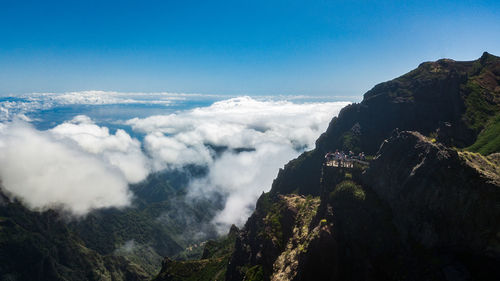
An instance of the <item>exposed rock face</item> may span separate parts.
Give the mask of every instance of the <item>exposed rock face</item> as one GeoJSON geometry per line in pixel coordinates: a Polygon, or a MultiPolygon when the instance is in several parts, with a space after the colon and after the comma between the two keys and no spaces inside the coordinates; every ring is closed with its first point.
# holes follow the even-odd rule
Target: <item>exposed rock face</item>
{"type": "Polygon", "coordinates": [[[226,280],[500,280],[500,153],[483,155],[450,147],[470,148],[481,137],[480,147],[487,148],[481,151],[500,152],[500,142],[496,143],[500,107],[500,58],[485,53],[479,60],[468,62],[442,60],[422,64],[415,70],[396,79],[376,86],[366,93],[362,102],[345,108],[332,120],[328,129],[316,142],[316,149],[303,154],[280,170],[270,192],[262,195],[257,203],[256,209],[237,238],[234,251],[227,268],[226,280]],[[325,153],[337,149],[361,151],[376,156],[369,166],[351,169],[322,166],[325,153]]]}
{"type": "Polygon", "coordinates": [[[462,277],[470,277],[476,280],[494,280],[500,278],[500,271],[496,265],[500,265],[500,241],[498,235],[500,231],[500,186],[498,182],[499,174],[484,172],[459,153],[440,144],[436,144],[416,132],[396,132],[381,146],[377,158],[366,172],[363,180],[391,210],[392,222],[396,229],[400,241],[404,247],[409,249],[409,254],[422,265],[422,270],[427,269],[429,276],[449,278],[455,272],[460,272],[462,277]],[[424,260],[418,251],[423,251],[433,262],[424,260]]]}
{"type": "Polygon", "coordinates": [[[287,204],[288,200],[282,196],[278,198],[271,198],[268,196],[262,196],[257,203],[259,211],[254,212],[245,225],[245,228],[236,240],[235,249],[226,275],[228,280],[241,280],[252,267],[268,276],[273,272],[273,264],[275,260],[280,254],[283,249],[287,239],[291,235],[293,223],[297,214],[297,209],[287,204]],[[245,265],[252,265],[247,267],[245,265]]]}
{"type": "MultiPolygon", "coordinates": [[[[495,183],[499,176],[480,172],[463,159],[457,151],[447,148],[440,144],[433,144],[419,133],[407,132],[397,132],[381,146],[378,158],[374,161],[364,177],[366,184],[373,188],[379,197],[388,204],[393,212],[395,225],[405,240],[412,240],[426,247],[433,247],[452,248],[477,254],[492,250],[498,241],[496,235],[500,230],[500,187],[495,183]]],[[[495,256],[500,254],[497,248],[495,256]]]]}
{"type": "Polygon", "coordinates": [[[365,94],[362,103],[353,104],[342,109],[338,116],[331,121],[327,130],[316,142],[316,149],[306,153],[291,161],[279,173],[273,184],[271,192],[284,194],[292,193],[319,195],[319,177],[324,154],[335,149],[353,150],[355,152],[363,151],[371,156],[376,153],[382,141],[388,137],[394,129],[417,131],[425,135],[437,132],[440,142],[459,147],[465,147],[473,144],[479,133],[495,115],[500,114],[500,58],[485,52],[479,60],[462,62],[445,59],[434,62],[423,63],[415,70],[393,80],[379,84],[365,94]]]}
{"type": "MultiPolygon", "coordinates": [[[[266,229],[265,218],[276,213],[259,205],[240,236],[228,270],[227,280],[242,280],[248,277],[239,269],[263,266],[263,280],[498,280],[500,260],[500,204],[500,187],[498,183],[498,174],[483,172],[454,150],[433,142],[417,132],[396,132],[384,142],[371,166],[362,174],[356,174],[356,170],[333,168],[325,168],[322,183],[321,203],[313,219],[304,220],[301,212],[292,212],[289,219],[294,219],[287,224],[293,227],[291,234],[283,237],[286,241],[283,248],[266,241],[274,247],[264,247],[266,240],[259,240],[259,231],[273,232],[266,229]],[[235,271],[240,274],[228,274],[235,271]]],[[[295,195],[280,196],[279,202],[290,201],[303,197],[295,195]]],[[[286,204],[285,213],[293,208],[286,204]]],[[[283,228],[287,225],[283,219],[283,228]]]]}

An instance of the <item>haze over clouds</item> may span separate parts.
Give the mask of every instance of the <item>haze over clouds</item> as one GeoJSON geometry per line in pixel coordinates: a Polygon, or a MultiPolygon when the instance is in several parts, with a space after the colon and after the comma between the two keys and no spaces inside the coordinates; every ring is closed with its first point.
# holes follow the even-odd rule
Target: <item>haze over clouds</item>
{"type": "MultiPolygon", "coordinates": [[[[232,223],[241,225],[249,215],[259,195],[270,188],[279,168],[305,150],[314,148],[314,142],[326,128],[329,122],[348,102],[329,102],[297,103],[288,101],[260,100],[248,97],[240,97],[215,102],[210,106],[181,111],[172,114],[130,119],[123,124],[139,134],[143,134],[142,142],[132,137],[124,129],[116,129],[113,134],[109,128],[97,124],[87,116],[79,115],[46,131],[39,131],[24,121],[3,122],[0,133],[0,176],[5,189],[12,195],[21,199],[29,207],[40,210],[58,206],[76,215],[83,215],[95,208],[128,206],[132,197],[126,185],[144,180],[149,173],[170,169],[181,169],[188,165],[207,166],[208,173],[204,177],[191,179],[188,194],[188,200],[201,197],[210,198],[215,195],[226,198],[225,207],[213,220],[221,232],[225,232],[232,223]]],[[[89,97],[97,93],[85,93],[77,96],[89,97]]],[[[82,103],[81,97],[71,102],[82,103]]]]}
{"type": "Polygon", "coordinates": [[[140,104],[151,104],[168,106],[177,101],[184,100],[191,97],[203,97],[203,95],[195,94],[171,93],[164,92],[154,93],[126,93],[107,91],[97,91],[86,91],[55,93],[33,93],[22,95],[17,95],[5,96],[0,98],[0,121],[5,121],[10,120],[21,114],[27,114],[39,110],[45,110],[66,105],[112,105],[125,104],[129,105],[140,104]]]}

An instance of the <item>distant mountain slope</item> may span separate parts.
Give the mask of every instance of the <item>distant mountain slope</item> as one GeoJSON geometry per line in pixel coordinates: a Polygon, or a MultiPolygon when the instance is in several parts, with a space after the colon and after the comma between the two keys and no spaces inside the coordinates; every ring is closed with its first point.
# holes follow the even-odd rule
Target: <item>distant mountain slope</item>
{"type": "Polygon", "coordinates": [[[0,280],[148,280],[158,273],[164,256],[174,256],[179,259],[201,257],[202,249],[188,246],[217,236],[214,226],[210,222],[216,211],[222,208],[221,204],[222,200],[186,200],[186,188],[189,178],[195,173],[204,173],[199,168],[191,167],[189,171],[167,171],[150,175],[144,182],[131,186],[135,196],[131,207],[120,209],[104,209],[91,212],[85,218],[69,219],[57,211],[38,212],[29,210],[20,203],[12,200],[1,194],[0,207],[0,280]]]}
{"type": "MultiPolygon", "coordinates": [[[[123,256],[135,262],[140,266],[151,276],[157,274],[160,268],[162,257],[169,256],[198,258],[202,251],[182,251],[190,245],[217,236],[214,226],[210,223],[216,211],[222,208],[221,204],[222,200],[214,201],[201,199],[197,200],[186,200],[186,188],[191,175],[186,171],[166,171],[150,175],[143,183],[130,186],[135,195],[133,206],[123,209],[110,209],[98,210],[88,214],[86,218],[71,222],[69,226],[85,243],[88,247],[104,255],[114,254],[123,256]],[[185,256],[176,256],[182,253],[185,256]]],[[[195,168],[191,168],[191,173],[202,173],[195,168]]]]}
{"type": "Polygon", "coordinates": [[[163,261],[162,270],[153,281],[170,281],[185,280],[210,281],[225,280],[226,270],[226,266],[234,249],[234,244],[239,230],[233,225],[230,230],[228,235],[215,240],[209,240],[205,244],[203,253],[200,260],[176,261],[167,258],[163,261]]]}
{"type": "Polygon", "coordinates": [[[109,255],[101,255],[85,246],[84,242],[74,233],[68,229],[62,217],[56,211],[47,211],[42,213],[30,211],[17,202],[11,202],[0,192],[0,280],[147,280],[149,275],[136,265],[121,257],[109,255]]]}

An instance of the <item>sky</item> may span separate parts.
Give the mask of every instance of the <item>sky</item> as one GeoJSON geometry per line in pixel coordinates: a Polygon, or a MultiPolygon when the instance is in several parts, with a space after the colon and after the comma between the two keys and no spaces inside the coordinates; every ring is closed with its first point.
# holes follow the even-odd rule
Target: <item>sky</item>
{"type": "Polygon", "coordinates": [[[446,57],[458,60],[478,59],[484,50],[500,56],[500,1],[269,1],[125,1],[42,1],[0,0],[0,95],[94,90],[128,92],[165,92],[234,95],[295,95],[359,97],[376,84],[396,77],[416,67],[422,62],[446,57]]]}

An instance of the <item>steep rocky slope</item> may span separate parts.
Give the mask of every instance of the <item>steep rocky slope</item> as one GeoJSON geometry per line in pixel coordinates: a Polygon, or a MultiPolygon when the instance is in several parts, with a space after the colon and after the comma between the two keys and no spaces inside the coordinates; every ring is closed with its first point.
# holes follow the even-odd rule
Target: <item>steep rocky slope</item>
{"type": "MultiPolygon", "coordinates": [[[[384,142],[369,168],[351,169],[324,167],[321,185],[320,207],[308,206],[306,214],[315,214],[310,220],[301,220],[290,205],[284,209],[273,207],[267,209],[258,204],[256,212],[249,220],[236,243],[236,248],[228,268],[227,280],[246,280],[250,269],[256,267],[262,270],[262,280],[498,280],[500,260],[500,194],[499,175],[485,169],[480,169],[459,152],[436,143],[416,132],[396,132],[384,142]],[[278,215],[281,219],[278,224],[284,231],[278,232],[266,224],[266,218],[278,215]],[[288,227],[295,230],[282,235],[283,242],[258,235],[262,231],[267,234],[284,233],[288,227]],[[303,229],[304,237],[298,240],[295,234],[296,229],[303,229]],[[288,221],[284,219],[289,212],[293,212],[288,221]],[[283,211],[277,213],[273,208],[283,211]]],[[[280,195],[270,205],[279,207],[282,201],[293,200],[300,195],[280,195]]]]}
{"type": "MultiPolygon", "coordinates": [[[[280,170],[270,192],[263,194],[257,202],[256,209],[236,238],[235,247],[227,267],[226,280],[500,280],[500,197],[499,164],[500,64],[500,59],[485,52],[479,60],[467,62],[458,62],[446,59],[422,64],[416,69],[396,79],[378,85],[366,93],[362,102],[345,107],[331,122],[328,129],[316,142],[316,149],[303,154],[280,170]],[[369,166],[357,166],[353,169],[323,166],[324,154],[335,149],[362,151],[374,157],[369,166]]],[[[172,269],[167,264],[161,272],[172,269]]],[[[195,273],[190,280],[199,280],[195,273]]]]}
{"type": "Polygon", "coordinates": [[[461,148],[477,145],[473,150],[477,151],[486,146],[486,153],[500,152],[500,117],[500,58],[484,52],[482,57],[474,61],[462,62],[446,59],[423,63],[416,69],[396,79],[379,84],[365,94],[362,102],[345,107],[331,122],[327,130],[317,141],[315,150],[305,153],[289,163],[279,173],[270,192],[285,194],[293,192],[308,194],[319,195],[319,180],[324,153],[337,149],[352,150],[356,153],[362,151],[369,155],[375,154],[383,140],[387,138],[394,129],[417,131],[425,135],[434,135],[442,143],[461,148]]]}
{"type": "Polygon", "coordinates": [[[296,280],[309,280],[313,276],[324,280],[496,280],[500,277],[497,266],[500,261],[499,237],[500,193],[497,176],[492,176],[477,170],[461,157],[456,151],[435,143],[416,132],[396,132],[382,146],[376,158],[361,176],[349,184],[345,181],[333,181],[324,185],[323,207],[318,212],[318,218],[326,219],[329,223],[325,230],[334,234],[328,237],[335,246],[329,248],[323,243],[318,243],[318,248],[310,250],[296,280]],[[331,270],[328,265],[335,265],[336,270],[331,270]]]}

